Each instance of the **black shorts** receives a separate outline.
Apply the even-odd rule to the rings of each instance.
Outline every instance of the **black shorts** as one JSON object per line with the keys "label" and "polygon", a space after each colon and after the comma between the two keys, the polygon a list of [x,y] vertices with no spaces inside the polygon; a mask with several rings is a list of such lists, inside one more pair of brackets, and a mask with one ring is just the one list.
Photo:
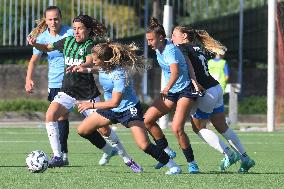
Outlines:
{"label": "black shorts", "polygon": [[49,88],[48,99],[49,102],[51,103],[54,99],[54,98],[58,93],[59,91],[60,93],[60,88]]}
{"label": "black shorts", "polygon": [[102,116],[108,119],[113,123],[116,124],[116,123],[120,123],[126,127],[128,128],[128,126],[129,122],[134,121],[144,121],[142,109],[140,103],[138,102],[135,106],[130,108],[127,110],[123,112],[115,112],[111,110],[97,109],[96,112]]}
{"label": "black shorts", "polygon": [[198,95],[195,90],[193,85],[191,84],[189,85],[182,90],[178,92],[174,93],[169,92],[167,96],[165,98],[175,103],[177,103],[178,100],[183,97],[188,98],[195,100],[198,96]]}

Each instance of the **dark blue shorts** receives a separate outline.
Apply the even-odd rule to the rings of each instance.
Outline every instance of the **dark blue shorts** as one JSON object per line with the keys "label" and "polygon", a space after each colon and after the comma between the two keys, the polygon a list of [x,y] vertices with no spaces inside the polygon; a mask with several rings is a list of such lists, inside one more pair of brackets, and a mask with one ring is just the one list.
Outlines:
{"label": "dark blue shorts", "polygon": [[165,98],[175,103],[177,103],[178,100],[183,97],[188,98],[195,100],[198,96],[198,95],[195,90],[192,84],[189,85],[182,90],[176,93],[173,93],[169,92],[167,96]]}
{"label": "dark blue shorts", "polygon": [[138,102],[135,106],[130,108],[127,110],[123,112],[115,112],[111,110],[97,109],[96,112],[102,116],[108,119],[113,123],[116,124],[116,123],[120,123],[126,127],[128,128],[128,126],[129,122],[134,121],[144,121],[142,109],[140,103]]}
{"label": "dark blue shorts", "polygon": [[60,93],[60,88],[49,88],[48,99],[49,102],[51,102],[55,99],[54,98],[58,93],[59,91]]}

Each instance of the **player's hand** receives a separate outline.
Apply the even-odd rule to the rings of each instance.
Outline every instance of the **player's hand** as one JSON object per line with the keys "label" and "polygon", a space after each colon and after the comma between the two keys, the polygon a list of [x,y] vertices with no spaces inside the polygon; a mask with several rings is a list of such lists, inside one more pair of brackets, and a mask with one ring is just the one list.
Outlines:
{"label": "player's hand", "polygon": [[198,83],[197,82],[196,88],[195,86],[196,91],[200,91],[201,92],[205,91],[204,87]]}
{"label": "player's hand", "polygon": [[160,97],[163,99],[161,100],[165,100],[166,96],[168,95],[169,89],[170,88],[166,87],[160,92]]}
{"label": "player's hand", "polygon": [[78,105],[78,111],[81,113],[88,109],[92,109],[93,107],[93,102],[84,102],[76,104]]}
{"label": "player's hand", "polygon": [[73,65],[71,66],[70,66],[66,69],[66,73],[70,73],[69,72],[73,73],[77,72],[84,73],[86,72],[86,69],[81,66],[77,66]]}
{"label": "player's hand", "polygon": [[25,89],[28,94],[29,92],[29,94],[34,92],[34,84],[33,80],[26,80]]}
{"label": "player's hand", "polygon": [[36,42],[36,38],[35,38],[28,36],[27,38],[28,44],[34,46],[34,45]]}

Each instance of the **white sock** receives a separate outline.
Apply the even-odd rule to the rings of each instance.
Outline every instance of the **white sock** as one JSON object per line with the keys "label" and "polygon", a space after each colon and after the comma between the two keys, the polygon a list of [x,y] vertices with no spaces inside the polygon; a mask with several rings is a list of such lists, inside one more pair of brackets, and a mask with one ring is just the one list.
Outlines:
{"label": "white sock", "polygon": [[164,150],[167,154],[172,151],[173,151],[168,145]]}
{"label": "white sock", "polygon": [[102,148],[103,152],[107,154],[111,154],[111,153],[113,149],[113,148],[110,144],[106,143],[104,147]]}
{"label": "white sock", "polygon": [[59,139],[59,133],[58,126],[58,122],[50,122],[46,123],[46,128],[48,136],[50,143],[54,156],[61,157],[61,147]]}
{"label": "white sock", "polygon": [[64,160],[68,159],[68,153],[62,153],[62,159]]}
{"label": "white sock", "polygon": [[221,140],[220,139],[214,132],[208,129],[204,128],[198,132],[198,136],[201,138],[208,144],[215,149],[221,153],[227,155],[227,156],[231,156],[233,152],[230,149],[225,143]]}
{"label": "white sock", "polygon": [[109,136],[104,136],[102,135],[105,140],[114,147],[117,148],[118,152],[118,155],[123,159],[124,163],[130,162],[131,158],[127,153],[124,147],[120,141],[114,130],[111,129],[111,132]]}
{"label": "white sock", "polygon": [[224,137],[230,144],[234,149],[242,155],[246,153],[246,152],[237,135],[231,128],[229,128],[225,131],[227,132],[222,133],[222,134]]}
{"label": "white sock", "polygon": [[175,162],[174,160],[170,159],[169,158],[169,162],[165,165],[169,168],[176,167],[178,166]]}

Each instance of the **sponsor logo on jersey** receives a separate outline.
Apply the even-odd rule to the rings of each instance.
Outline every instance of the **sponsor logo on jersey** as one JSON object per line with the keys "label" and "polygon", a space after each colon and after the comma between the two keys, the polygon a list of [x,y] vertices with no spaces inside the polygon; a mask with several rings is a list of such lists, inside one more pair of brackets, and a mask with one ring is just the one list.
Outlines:
{"label": "sponsor logo on jersey", "polygon": [[75,65],[75,66],[79,65],[83,63],[83,60],[81,59],[76,59],[68,57],[66,57],[65,60],[65,64],[70,66]]}

